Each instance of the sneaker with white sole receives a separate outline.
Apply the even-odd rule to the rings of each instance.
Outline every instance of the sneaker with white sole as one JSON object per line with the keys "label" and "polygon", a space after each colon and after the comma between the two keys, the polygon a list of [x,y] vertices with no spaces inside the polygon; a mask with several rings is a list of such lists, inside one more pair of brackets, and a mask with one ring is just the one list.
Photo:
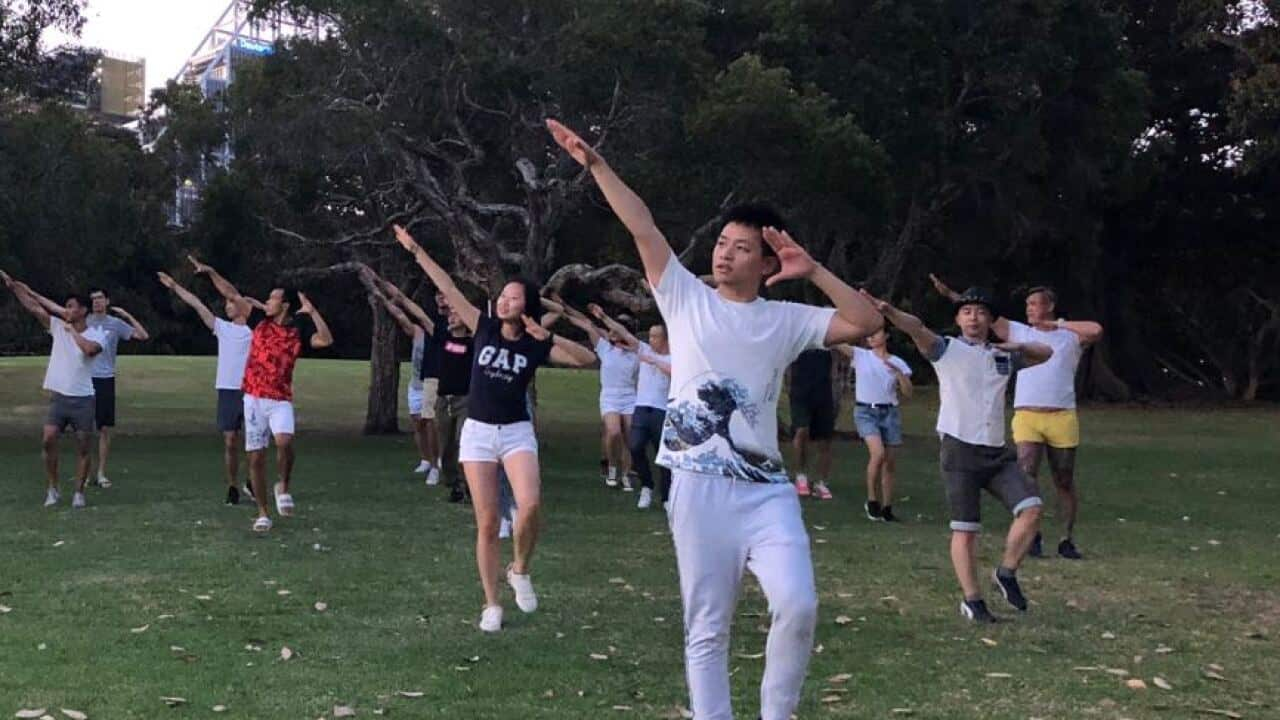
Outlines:
{"label": "sneaker with white sole", "polygon": [[809,497],[811,493],[807,475],[803,474],[797,474],[795,482],[795,490],[800,497]]}
{"label": "sneaker with white sole", "polygon": [[103,489],[107,489],[112,487],[112,483],[105,475],[99,474],[97,477],[96,484]]}
{"label": "sneaker with white sole", "polygon": [[427,473],[425,482],[427,486],[437,486],[440,481],[440,470],[436,467],[432,466]]}
{"label": "sneaker with white sole", "polygon": [[74,492],[71,506],[74,508],[82,508],[86,507],[86,500],[84,492]]}
{"label": "sneaker with white sole", "polygon": [[814,483],[812,493],[820,500],[827,501],[833,499],[833,495],[825,482],[818,481]]}
{"label": "sneaker with white sole", "polygon": [[413,469],[413,473],[420,474],[425,474],[429,472],[432,467],[431,463],[425,460],[420,460],[419,464]]}
{"label": "sneaker with white sole", "polygon": [[643,510],[651,507],[652,501],[652,489],[647,487],[643,487],[640,492],[637,504],[637,508]]}
{"label": "sneaker with white sole", "polygon": [[507,572],[507,581],[514,591],[516,598],[516,603],[520,610],[526,613],[535,612],[538,606],[538,600],[532,584],[530,574],[517,574],[510,567]]}
{"label": "sneaker with white sole", "polygon": [[246,496],[250,498],[254,498],[254,494],[250,483],[247,482],[242,485],[241,489],[241,493]]}
{"label": "sneaker with white sole", "polygon": [[44,501],[44,507],[55,507],[60,500],[60,492],[55,488],[47,488],[45,503]]}
{"label": "sneaker with white sole", "polygon": [[259,533],[264,533],[270,531],[272,528],[272,520],[267,516],[258,516],[255,520],[252,527],[253,531]]}
{"label": "sneaker with white sole", "polygon": [[633,492],[635,485],[633,482],[634,473],[628,472],[622,476],[622,489],[627,492]]}
{"label": "sneaker with white sole", "polygon": [[491,633],[495,633],[500,631],[502,627],[503,615],[503,607],[496,605],[493,605],[484,607],[479,624],[479,628],[482,632]]}

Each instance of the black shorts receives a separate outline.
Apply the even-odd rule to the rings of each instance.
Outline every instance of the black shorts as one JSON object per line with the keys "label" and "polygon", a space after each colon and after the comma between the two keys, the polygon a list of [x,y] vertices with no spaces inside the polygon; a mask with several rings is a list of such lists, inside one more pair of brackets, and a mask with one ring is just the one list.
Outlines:
{"label": "black shorts", "polygon": [[235,432],[243,429],[244,421],[243,390],[217,389],[217,413],[216,420],[219,432]]}
{"label": "black shorts", "polygon": [[941,439],[940,465],[950,511],[952,531],[977,532],[981,530],[980,517],[981,491],[985,489],[999,500],[1016,516],[1026,509],[1042,504],[1036,484],[1017,464],[1016,452],[1010,447],[994,447],[970,444],[944,434]]}
{"label": "black shorts", "polygon": [[793,431],[802,428],[807,428],[810,439],[818,440],[830,439],[834,433],[836,418],[836,412],[833,400],[829,397],[815,400],[806,398],[792,398],[790,403]]}
{"label": "black shorts", "polygon": [[96,423],[99,428],[116,426],[116,399],[115,378],[96,378],[92,378],[95,394],[95,405]]}
{"label": "black shorts", "polygon": [[79,433],[90,433],[94,431],[94,416],[95,396],[68,396],[52,391],[48,410],[44,425],[56,427],[59,433],[66,431],[68,427]]}

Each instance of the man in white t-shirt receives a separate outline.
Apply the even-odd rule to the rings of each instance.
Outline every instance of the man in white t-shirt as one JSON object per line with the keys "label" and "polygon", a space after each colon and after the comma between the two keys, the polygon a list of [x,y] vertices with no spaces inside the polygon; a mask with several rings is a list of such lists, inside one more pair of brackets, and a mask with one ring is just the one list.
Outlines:
{"label": "man in white t-shirt", "polygon": [[[1049,287],[1037,286],[1027,292],[1025,303],[1027,323],[1022,323],[1001,317],[993,323],[993,332],[1002,339],[1018,342],[1036,341],[1054,348],[1054,356],[1042,365],[1020,371],[1016,377],[1012,429],[1020,464],[1033,479],[1037,479],[1041,458],[1047,456],[1063,516],[1065,534],[1057,548],[1059,556],[1068,559],[1083,559],[1073,541],[1079,502],[1074,473],[1076,452],[1080,439],[1075,388],[1075,376],[1084,350],[1101,339],[1104,329],[1099,323],[1088,321],[1066,321],[1056,315],[1056,292]],[[1043,556],[1041,535],[1037,533],[1029,553],[1034,557]],[[930,276],[940,293],[950,296],[955,294],[935,276]]]}
{"label": "man in white t-shirt", "polygon": [[977,534],[981,531],[980,514],[981,490],[986,490],[1002,502],[1014,516],[999,567],[992,573],[996,585],[1008,603],[1021,612],[1029,607],[1015,575],[1038,528],[1042,503],[1034,481],[1018,466],[1016,455],[1006,447],[1004,425],[1005,390],[1011,375],[1020,368],[1041,364],[1054,355],[1051,347],[1037,342],[988,344],[993,316],[991,295],[974,287],[955,299],[955,321],[962,333],[957,337],[942,337],[929,330],[918,318],[879,300],[876,305],[890,322],[910,336],[921,353],[932,363],[939,381],[940,406],[936,428],[941,441],[940,464],[951,515],[951,560],[964,596],[959,608],[964,617],[975,622],[996,622],[982,598],[977,571]]}
{"label": "man in white t-shirt", "polygon": [[84,492],[90,465],[90,441],[94,428],[94,391],[91,368],[93,358],[101,353],[106,339],[101,330],[88,327],[85,321],[90,306],[87,298],[79,295],[68,296],[65,306],[57,306],[38,295],[28,286],[0,271],[0,279],[15,295],[18,300],[52,335],[52,347],[43,386],[50,394],[49,407],[42,433],[42,454],[46,476],[46,507],[55,506],[60,500],[58,485],[58,436],[69,427],[75,431],[77,452],[76,485],[72,503],[73,508],[83,508],[86,503]]}
{"label": "man in white t-shirt", "polygon": [[243,297],[237,300],[224,298],[224,310],[229,320],[218,319],[201,300],[163,271],[158,276],[161,283],[186,304],[195,310],[200,318],[216,337],[218,347],[215,386],[217,397],[216,424],[224,439],[224,461],[227,492],[225,503],[229,505],[239,504],[240,496],[238,475],[243,429],[243,396],[241,385],[252,339],[252,331],[247,324],[253,308],[252,303]]}
{"label": "man in white t-shirt", "polygon": [[[817,597],[808,537],[778,445],[776,410],[786,368],[803,350],[859,340],[882,325],[882,319],[863,296],[815,261],[780,226],[782,220],[766,205],[746,205],[728,211],[710,261],[717,287],[708,287],[679,262],[646,205],[586,142],[558,122],[547,121],[556,143],[591,173],[612,209],[633,237],[647,278],[666,324],[671,346],[671,395],[658,462],[674,471],[669,510],[684,609],[686,671],[693,715],[701,720],[732,719],[728,659],[730,633],[744,569],[754,573],[769,603],[771,619],[760,698],[762,720],[787,720],[797,707],[811,651],[817,614]],[[808,279],[830,299],[834,309],[772,301],[760,297],[761,287],[790,279]]]}

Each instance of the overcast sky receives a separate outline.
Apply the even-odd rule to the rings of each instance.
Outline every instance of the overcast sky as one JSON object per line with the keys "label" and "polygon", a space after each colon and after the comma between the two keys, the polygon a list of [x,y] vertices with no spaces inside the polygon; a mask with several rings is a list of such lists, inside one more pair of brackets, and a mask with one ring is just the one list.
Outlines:
{"label": "overcast sky", "polygon": [[[179,71],[186,60],[232,0],[89,0],[85,14],[86,22],[79,43],[122,55],[143,57],[146,61],[146,84],[148,88],[161,87]],[[55,46],[68,41],[65,35],[50,33],[45,38],[45,46]]]}

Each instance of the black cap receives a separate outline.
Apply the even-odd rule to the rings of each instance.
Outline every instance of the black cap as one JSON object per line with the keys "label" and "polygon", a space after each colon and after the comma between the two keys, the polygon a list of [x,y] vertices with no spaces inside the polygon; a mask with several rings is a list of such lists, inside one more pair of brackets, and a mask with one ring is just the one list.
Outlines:
{"label": "black cap", "polygon": [[994,314],[994,303],[992,295],[987,289],[975,286],[967,289],[954,301],[954,307],[957,312],[964,306],[976,304],[984,306],[990,313]]}

